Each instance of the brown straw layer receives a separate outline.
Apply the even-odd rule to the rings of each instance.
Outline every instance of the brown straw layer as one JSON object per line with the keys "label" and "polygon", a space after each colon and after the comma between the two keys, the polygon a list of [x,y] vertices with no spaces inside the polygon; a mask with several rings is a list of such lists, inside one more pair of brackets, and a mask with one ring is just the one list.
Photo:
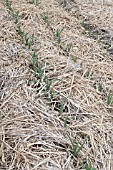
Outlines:
{"label": "brown straw layer", "polygon": [[[0,170],[86,170],[86,164],[98,170],[113,170],[113,80],[113,4],[112,0],[51,0],[41,0],[37,1],[27,0],[13,0],[11,5],[13,12],[9,10],[5,1],[0,1]],[[18,26],[20,25],[27,35],[33,36],[33,42],[30,48],[26,44],[22,42],[22,38],[18,33]],[[39,64],[44,73],[40,81],[37,71]],[[19,24],[15,22],[15,18],[11,13],[19,11]],[[33,52],[35,48],[37,55],[35,59],[39,61],[33,67]],[[45,81],[45,77],[47,77],[46,81],[52,82],[48,91]],[[80,151],[75,154],[73,146],[77,146]],[[35,7],[35,2],[39,3]],[[53,95],[51,100],[49,97]],[[60,31],[60,36],[57,35]]]}

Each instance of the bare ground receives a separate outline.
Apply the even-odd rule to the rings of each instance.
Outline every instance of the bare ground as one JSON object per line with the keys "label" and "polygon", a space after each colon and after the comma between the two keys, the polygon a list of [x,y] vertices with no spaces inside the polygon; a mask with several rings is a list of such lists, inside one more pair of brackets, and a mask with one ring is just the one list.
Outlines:
{"label": "bare ground", "polygon": [[[31,0],[12,0],[12,7],[14,11],[19,11],[19,21],[23,29],[30,35],[34,35],[35,39],[30,49],[22,43],[21,38],[17,32],[17,26],[4,1],[0,0],[0,105],[0,159],[0,170],[83,170],[82,164],[86,160],[89,162],[98,170],[113,170],[113,103],[107,104],[108,94],[113,95],[113,6],[112,0],[63,0],[41,0],[36,8]],[[32,65],[32,59],[33,49],[36,49],[39,61],[43,64],[44,72],[50,80],[57,79],[51,86],[50,90],[58,94],[50,101],[43,91],[44,85],[44,77],[40,84]],[[87,138],[79,154],[73,156],[72,144],[69,137],[73,138],[75,145],[79,140],[82,145],[87,134]],[[57,43],[55,36],[57,29],[62,29],[61,38],[62,48]],[[65,50],[67,44],[72,43],[72,48],[69,54]],[[44,18],[48,11],[49,26],[45,23]],[[102,91],[99,91],[99,84],[100,80],[102,84]],[[63,102],[63,111],[60,110]],[[66,127],[63,126],[66,122]]]}

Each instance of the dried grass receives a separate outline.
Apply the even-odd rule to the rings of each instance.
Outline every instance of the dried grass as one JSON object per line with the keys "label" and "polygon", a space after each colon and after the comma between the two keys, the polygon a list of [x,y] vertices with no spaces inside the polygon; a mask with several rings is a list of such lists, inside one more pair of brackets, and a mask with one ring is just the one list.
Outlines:
{"label": "dried grass", "polygon": [[[21,170],[74,170],[82,169],[81,166],[82,161],[86,158],[91,161],[94,166],[99,170],[113,170],[113,105],[108,106],[106,101],[109,90],[113,93],[113,55],[108,52],[104,49],[102,44],[87,35],[85,29],[81,24],[85,18],[93,25],[93,24],[102,29],[106,27],[112,37],[112,27],[113,21],[112,7],[113,9],[112,1],[92,1],[94,2],[84,0],[73,1],[66,0],[67,10],[62,6],[61,1],[53,0],[49,0],[39,1],[39,6],[35,7],[32,1],[18,0],[19,1],[12,0],[12,6],[15,11],[19,10],[20,20],[25,31],[32,35],[33,33],[36,39],[31,49],[28,50],[22,43],[16,31],[17,27],[7,9],[4,2],[0,2],[0,89],[0,105],[0,130],[0,142],[1,150],[0,148],[1,159],[0,164],[1,170]],[[32,51],[35,47],[41,60],[45,65],[45,69],[50,68],[46,75],[50,78],[57,78],[63,81],[56,81],[52,86],[52,90],[60,93],[60,96],[55,98],[56,104],[51,106],[50,102],[46,99],[42,91],[37,92],[37,84],[33,83],[29,85],[29,80],[35,79],[34,78],[33,70],[31,71],[30,67]],[[76,62],[72,61],[72,57],[67,56],[63,49],[59,48],[56,44],[56,40],[54,35],[57,29],[61,29],[64,28],[61,37],[63,46],[66,46],[70,41],[73,45],[71,55],[77,58]],[[79,139],[83,142],[85,136],[88,135],[88,138],[83,148],[77,157],[73,157],[71,151],[71,144],[68,135],[72,136],[76,144]],[[66,109],[60,115],[58,109],[55,109],[55,105],[61,103],[64,98],[68,98],[66,102]],[[43,19],[46,12],[48,12],[50,23],[50,27],[47,26]],[[98,90],[98,83],[101,77],[104,89],[101,94]],[[66,130],[64,127],[64,121],[68,114],[68,122]],[[78,17],[73,16],[76,10]],[[92,77],[88,78],[88,74],[92,74]],[[106,16],[102,13],[107,11]]]}

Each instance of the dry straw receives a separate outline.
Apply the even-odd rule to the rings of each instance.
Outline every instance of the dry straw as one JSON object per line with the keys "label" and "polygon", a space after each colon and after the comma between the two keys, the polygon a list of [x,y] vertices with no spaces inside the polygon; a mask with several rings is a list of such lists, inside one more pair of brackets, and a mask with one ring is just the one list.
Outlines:
{"label": "dry straw", "polygon": [[[0,169],[3,170],[75,170],[80,170],[84,169],[89,170],[113,170],[113,164],[113,96],[113,55],[108,52],[108,46],[99,41],[104,34],[99,35],[97,30],[106,30],[111,39],[110,43],[112,43],[113,22],[112,1],[83,1],[77,0],[76,2],[67,0],[63,1],[59,0],[45,0],[39,1],[13,0],[11,6],[13,10],[18,16],[12,14],[5,1],[0,1],[0,105],[0,163]],[[24,33],[34,38],[29,49],[29,39],[27,39],[27,44],[22,42],[22,37],[18,33],[18,23]],[[92,37],[88,30],[83,25],[84,21],[93,27],[89,28],[96,28],[97,38]],[[57,30],[62,30],[59,36]],[[39,75],[42,69],[42,74],[39,80]],[[36,55],[32,56],[35,48]],[[57,42],[60,38],[60,43]],[[17,16],[16,20],[14,16]]]}

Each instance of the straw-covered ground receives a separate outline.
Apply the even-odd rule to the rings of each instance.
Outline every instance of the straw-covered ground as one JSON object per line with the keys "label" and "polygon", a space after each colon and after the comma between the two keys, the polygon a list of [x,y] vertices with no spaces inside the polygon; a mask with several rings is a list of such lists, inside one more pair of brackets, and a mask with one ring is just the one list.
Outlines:
{"label": "straw-covered ground", "polygon": [[12,4],[7,0],[0,0],[0,105],[0,170],[91,170],[113,170],[113,79],[113,4],[112,0],[30,0],[12,0]]}

